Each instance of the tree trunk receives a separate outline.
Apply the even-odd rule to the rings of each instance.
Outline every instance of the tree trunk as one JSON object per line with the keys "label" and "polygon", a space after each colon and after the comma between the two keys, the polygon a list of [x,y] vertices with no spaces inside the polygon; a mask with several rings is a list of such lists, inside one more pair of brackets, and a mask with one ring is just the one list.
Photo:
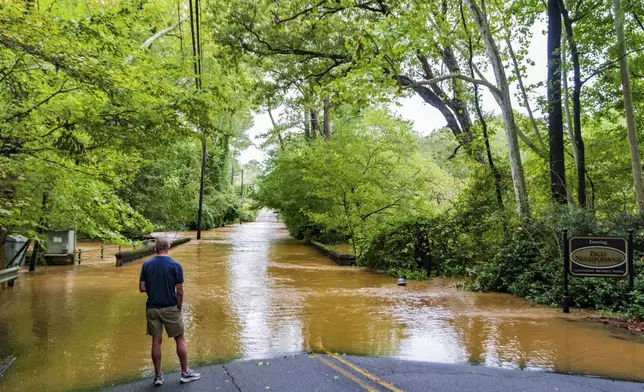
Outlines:
{"label": "tree trunk", "polygon": [[[483,134],[488,163],[494,179],[497,202],[502,211],[504,207],[502,192],[501,183],[502,178],[500,173],[494,162],[490,143],[489,139],[487,122],[484,116],[480,101],[479,87],[476,83],[473,87],[474,93],[474,99],[475,109],[482,127]],[[474,64],[473,60],[474,56],[472,38],[468,33],[469,55],[468,61],[470,70],[470,74],[473,78],[475,77]],[[463,23],[465,27],[465,19],[463,14]]]}
{"label": "tree trunk", "polygon": [[580,67],[578,55],[576,51],[572,54],[574,73],[574,82],[572,98],[573,100],[573,115],[574,143],[577,149],[577,162],[578,172],[577,170],[578,200],[579,205],[582,209],[587,207],[586,185],[585,176],[586,169],[585,162],[585,148],[581,131],[581,92],[582,84],[580,76]]}
{"label": "tree trunk", "polygon": [[517,126],[515,122],[511,102],[511,96],[508,82],[501,57],[491,32],[485,16],[474,0],[465,0],[470,9],[474,20],[485,44],[488,58],[492,66],[497,84],[501,94],[495,97],[501,109],[505,127],[505,131],[509,154],[509,161],[517,205],[518,215],[522,218],[529,218],[530,214],[528,197],[523,170],[517,136]]}
{"label": "tree trunk", "polygon": [[498,204],[502,210],[504,207],[501,185],[502,178],[500,173],[494,162],[489,139],[487,122],[486,122],[480,103],[479,96],[478,85],[474,85],[474,96],[475,108],[481,124],[482,128],[488,163],[494,179],[495,189]]}
{"label": "tree trunk", "polygon": [[323,135],[328,141],[330,138],[330,117],[329,119],[330,111],[330,102],[329,98],[325,98],[323,101]]}
{"label": "tree trunk", "polygon": [[35,271],[40,249],[40,243],[39,241],[35,241],[33,250],[29,266],[29,271],[31,272]]}
{"label": "tree trunk", "polygon": [[0,269],[4,269],[6,268],[5,263],[5,244],[6,238],[9,234],[9,230],[3,227],[0,227]]}
{"label": "tree trunk", "polygon": [[[49,195],[48,190],[44,190],[42,194],[42,199],[41,208],[42,214],[40,220],[40,224],[37,229],[37,233],[42,234],[46,225],[47,207],[47,203]],[[34,246],[29,266],[29,271],[31,272],[35,271],[38,258],[41,247],[39,239],[34,242]]]}
{"label": "tree trunk", "polygon": [[549,130],[550,170],[551,193],[553,200],[561,204],[567,203],[567,193],[565,175],[565,164],[563,130],[563,120],[561,96],[561,58],[560,54],[562,30],[561,19],[562,18],[558,0],[548,0],[548,72],[547,87]]}
{"label": "tree trunk", "polygon": [[216,175],[217,173],[216,183],[214,184],[217,191],[222,192],[229,188],[226,187],[227,181],[227,173],[226,168],[230,151],[229,145],[230,147],[229,135],[226,135],[220,138],[220,142],[221,151],[217,160],[214,164],[216,168]]}
{"label": "tree trunk", "polygon": [[578,171],[578,158],[577,147],[575,142],[573,126],[572,119],[569,102],[570,102],[570,96],[568,82],[567,71],[566,44],[566,37],[565,34],[562,38],[562,47],[561,52],[562,60],[562,70],[564,70],[562,75],[563,89],[563,96],[566,124],[570,142],[571,142],[572,152],[573,158]]}
{"label": "tree trunk", "polygon": [[310,112],[311,135],[311,136],[313,140],[317,139],[318,131],[318,126],[317,111],[316,111],[312,109]]}
{"label": "tree trunk", "polygon": [[305,140],[311,140],[311,125],[309,116],[309,112],[305,110],[304,113],[304,126]]}
{"label": "tree trunk", "polygon": [[630,82],[630,78],[628,60],[626,49],[625,36],[623,22],[623,12],[621,6],[621,0],[613,0],[615,24],[617,37],[618,53],[620,60],[620,67],[625,109],[625,114],[627,125],[632,167],[632,171],[637,204],[640,217],[644,219],[644,185],[642,177],[642,167],[638,143],[638,139]]}
{"label": "tree trunk", "polygon": [[578,48],[574,36],[573,25],[573,21],[570,17],[563,0],[558,0],[564,23],[567,39],[570,49],[571,60],[573,65],[573,92],[572,96],[573,104],[573,131],[574,139],[571,139],[571,143],[574,147],[573,148],[575,163],[577,170],[577,193],[578,203],[581,208],[587,208],[586,182],[585,177],[586,172],[585,161],[585,149],[582,136],[581,123],[581,92],[582,86],[580,61]]}

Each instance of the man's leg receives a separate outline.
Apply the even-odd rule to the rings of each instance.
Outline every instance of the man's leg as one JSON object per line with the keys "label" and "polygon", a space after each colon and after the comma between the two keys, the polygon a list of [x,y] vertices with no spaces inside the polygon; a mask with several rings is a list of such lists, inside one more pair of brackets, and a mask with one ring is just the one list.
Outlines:
{"label": "man's leg", "polygon": [[182,334],[175,337],[176,344],[177,350],[177,354],[179,358],[181,366],[181,372],[180,383],[186,383],[198,380],[202,377],[200,374],[195,372],[188,367],[187,349],[185,341],[183,334]]}
{"label": "man's leg", "polygon": [[176,344],[176,349],[177,355],[180,361],[181,369],[180,383],[187,383],[201,379],[201,375],[189,369],[188,362],[188,355],[187,348],[184,336],[184,329],[180,311],[176,307],[163,310],[164,324],[169,337],[174,337]]}
{"label": "man's leg", "polygon": [[152,336],[152,344],[151,355],[155,370],[155,375],[159,377],[162,373],[161,365],[162,353],[161,349],[162,341],[162,336]]}
{"label": "man's leg", "polygon": [[147,327],[147,331],[148,335],[152,336],[152,342],[151,355],[155,370],[155,375],[160,377],[162,373],[161,366],[161,349],[163,328],[162,321],[159,314],[158,309],[146,309]]}
{"label": "man's leg", "polygon": [[180,361],[181,369],[182,373],[186,373],[189,371],[188,362],[188,356],[187,347],[185,341],[183,334],[175,337],[176,347],[176,351]]}

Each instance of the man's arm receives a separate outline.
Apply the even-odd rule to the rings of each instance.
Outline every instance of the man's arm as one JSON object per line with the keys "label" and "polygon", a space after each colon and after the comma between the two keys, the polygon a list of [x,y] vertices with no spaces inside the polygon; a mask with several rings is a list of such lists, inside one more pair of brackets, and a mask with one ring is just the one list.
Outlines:
{"label": "man's arm", "polygon": [[180,264],[179,265],[177,262],[175,271],[176,275],[176,285],[177,305],[179,310],[183,309],[182,308],[183,301],[184,297],[183,284],[184,283],[183,270]]}
{"label": "man's arm", "polygon": [[178,284],[176,285],[177,305],[179,310],[181,310],[184,296],[183,288],[183,284]]}
{"label": "man's arm", "polygon": [[146,265],[145,262],[141,269],[139,287],[139,289],[141,293],[145,293],[147,290],[145,280],[145,273]]}

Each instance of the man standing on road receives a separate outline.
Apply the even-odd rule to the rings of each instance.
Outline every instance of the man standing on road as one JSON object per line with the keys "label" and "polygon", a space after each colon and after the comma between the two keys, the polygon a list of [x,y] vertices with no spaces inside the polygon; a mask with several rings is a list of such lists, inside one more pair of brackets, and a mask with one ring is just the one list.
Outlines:
{"label": "man standing on road", "polygon": [[201,375],[188,368],[187,349],[184,337],[184,329],[181,314],[183,299],[183,271],[181,265],[172,259],[168,254],[170,243],[166,237],[156,237],[156,249],[157,255],[143,264],[140,277],[140,292],[147,293],[146,311],[147,321],[147,333],[152,336],[152,344],[151,355],[155,370],[154,385],[158,386],[163,384],[163,374],[161,368],[161,360],[162,354],[161,350],[163,327],[169,337],[175,339],[177,354],[180,360],[181,370],[180,383],[186,383],[200,379]]}

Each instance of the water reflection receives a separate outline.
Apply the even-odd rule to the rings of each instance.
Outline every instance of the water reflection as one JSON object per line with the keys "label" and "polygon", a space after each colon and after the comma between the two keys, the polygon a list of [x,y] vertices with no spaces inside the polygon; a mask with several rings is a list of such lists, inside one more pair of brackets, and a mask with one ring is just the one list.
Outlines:
{"label": "water reflection", "polygon": [[[504,295],[461,292],[451,288],[453,281],[437,279],[427,282],[410,282],[404,289],[395,285],[395,280],[362,270],[336,266],[307,245],[292,240],[284,228],[266,213],[258,223],[239,225],[207,232],[202,239],[172,250],[171,255],[184,265],[186,298],[184,315],[191,360],[198,363],[213,363],[238,358],[256,358],[290,352],[328,350],[341,353],[392,356],[415,360],[481,364],[494,366],[589,374],[644,381],[644,342],[640,339],[581,321],[581,314],[565,316],[553,309],[530,306],[520,299]],[[14,355],[18,358],[0,382],[0,390],[63,390],[94,387],[133,377],[150,375],[149,339],[145,334],[144,297],[136,291],[141,262],[118,269],[109,261],[78,266],[42,268],[35,274],[22,276],[14,289],[0,291],[0,356]],[[173,344],[164,344],[163,365],[168,370],[178,367]]]}

